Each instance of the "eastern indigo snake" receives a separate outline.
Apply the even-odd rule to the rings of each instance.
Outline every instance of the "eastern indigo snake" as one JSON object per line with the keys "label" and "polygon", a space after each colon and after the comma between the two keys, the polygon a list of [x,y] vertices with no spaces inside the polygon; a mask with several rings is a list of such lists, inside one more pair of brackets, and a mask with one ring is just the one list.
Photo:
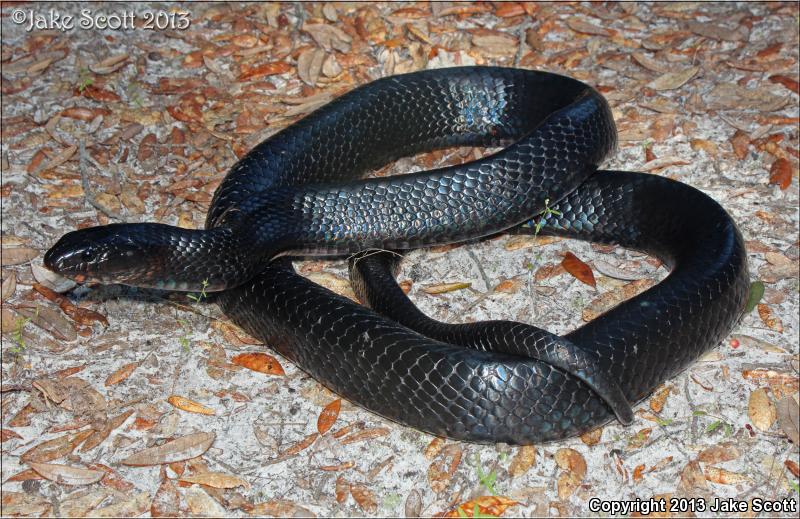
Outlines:
{"label": "eastern indigo snake", "polygon": [[[262,142],[235,164],[215,193],[204,230],[187,230],[160,224],[115,224],[69,232],[46,253],[45,265],[74,279],[169,289],[219,291],[218,302],[229,317],[340,395],[383,416],[437,435],[480,442],[533,443],[579,434],[618,416],[626,424],[634,418],[630,406],[718,343],[738,320],[746,299],[748,276],[742,237],[728,214],[709,197],[684,184],[647,174],[596,170],[616,144],[616,131],[607,103],[599,93],[579,81],[549,73],[494,67],[466,67],[424,71],[381,79],[355,89]],[[563,337],[523,324],[498,321],[450,326],[428,319],[411,304],[392,278],[397,256],[386,251],[351,259],[351,276],[362,300],[375,310],[358,305],[294,273],[289,256],[350,254],[370,249],[399,250],[488,236],[522,224],[542,212],[549,200],[542,233],[616,244],[653,253],[673,268],[666,280]],[[500,151],[475,162],[402,176],[361,179],[370,171],[402,156],[453,146],[506,146]]]}

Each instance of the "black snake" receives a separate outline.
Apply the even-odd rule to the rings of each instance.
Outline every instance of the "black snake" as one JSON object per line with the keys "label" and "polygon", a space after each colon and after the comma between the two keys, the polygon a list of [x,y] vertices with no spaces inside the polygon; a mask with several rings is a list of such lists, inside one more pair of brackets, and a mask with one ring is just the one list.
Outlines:
{"label": "black snake", "polygon": [[[116,224],[69,232],[45,254],[45,265],[73,279],[168,289],[219,291],[219,303],[228,316],[334,391],[376,413],[436,435],[481,442],[533,443],[579,434],[616,416],[626,424],[634,419],[629,402],[636,402],[718,343],[739,319],[747,295],[748,274],[742,237],[728,214],[713,200],[690,186],[648,174],[596,171],[616,144],[616,132],[608,105],[599,93],[579,81],[549,73],[494,67],[463,67],[418,72],[381,79],[353,90],[262,142],[235,164],[214,195],[205,230],[188,230],[160,224]],[[640,249],[656,255],[673,268],[666,280],[563,337],[523,324],[499,321],[451,326],[428,319],[409,302],[392,278],[397,256],[386,252],[361,256],[351,261],[351,277],[366,309],[295,274],[288,256],[349,254],[369,249],[398,250],[492,235],[528,221],[549,206],[541,232]],[[395,177],[360,179],[364,174],[399,157],[452,146],[506,146],[502,150],[475,162]]]}

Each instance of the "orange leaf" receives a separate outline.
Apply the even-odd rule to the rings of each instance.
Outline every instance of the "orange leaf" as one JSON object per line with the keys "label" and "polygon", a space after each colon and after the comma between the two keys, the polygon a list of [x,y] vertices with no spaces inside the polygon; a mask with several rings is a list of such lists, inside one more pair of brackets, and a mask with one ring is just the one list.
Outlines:
{"label": "orange leaf", "polygon": [[593,287],[596,287],[596,282],[592,271],[590,267],[571,252],[567,251],[561,263],[565,270],[582,282]]}
{"label": "orange leaf", "polygon": [[215,411],[212,409],[196,402],[180,396],[172,395],[166,400],[172,405],[179,409],[189,412],[194,413],[208,415],[214,415]]}
{"label": "orange leaf", "polygon": [[285,374],[282,367],[276,358],[264,353],[243,353],[232,358],[232,363],[252,370],[271,375],[281,376]]}
{"label": "orange leaf", "polygon": [[774,184],[779,186],[781,190],[785,190],[790,186],[792,177],[792,170],[790,162],[784,158],[778,158],[772,165],[770,169],[770,175],[769,184]]}
{"label": "orange leaf", "polygon": [[333,425],[338,417],[341,407],[341,399],[336,399],[328,404],[319,415],[317,423],[318,433],[323,436]]}
{"label": "orange leaf", "polygon": [[773,75],[769,77],[769,80],[774,83],[778,83],[782,85],[791,90],[797,94],[800,94],[800,82],[796,79],[783,75],[777,74],[779,75]]}
{"label": "orange leaf", "polygon": [[310,446],[319,437],[319,433],[311,433],[303,439],[289,447],[288,449],[281,453],[281,456],[291,456],[296,454],[300,452]]}
{"label": "orange leaf", "polygon": [[117,94],[111,91],[103,89],[91,85],[87,85],[80,94],[90,99],[101,102],[115,102],[121,100]]}
{"label": "orange leaf", "polygon": [[507,497],[499,496],[481,496],[466,502],[456,507],[444,515],[444,517],[473,517],[476,510],[482,516],[489,516],[498,517],[502,515],[507,508],[521,504]]}
{"label": "orange leaf", "polygon": [[109,386],[117,384],[123,381],[128,378],[139,365],[139,362],[132,362],[127,364],[126,364],[108,376],[105,382],[105,386]]}
{"label": "orange leaf", "polygon": [[23,439],[20,435],[14,431],[10,429],[0,429],[0,443],[4,442],[11,439]]}
{"label": "orange leaf", "polygon": [[271,63],[265,63],[251,67],[243,66],[240,76],[238,77],[238,81],[243,81],[259,77],[284,73],[289,71],[292,67],[286,62],[273,62]]}

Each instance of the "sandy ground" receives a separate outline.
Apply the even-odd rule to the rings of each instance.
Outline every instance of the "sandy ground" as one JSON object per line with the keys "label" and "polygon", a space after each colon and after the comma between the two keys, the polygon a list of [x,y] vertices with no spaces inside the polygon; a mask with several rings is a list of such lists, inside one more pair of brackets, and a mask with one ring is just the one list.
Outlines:
{"label": "sandy ground", "polygon": [[[2,230],[3,234],[2,515],[294,515],[373,516],[497,513],[522,516],[610,515],[589,505],[665,497],[698,516],[711,516],[715,498],[796,506],[798,498],[798,177],[798,5],[689,3],[601,5],[433,4],[88,5],[93,15],[104,12],[117,30],[85,27],[78,7],[62,4],[2,6]],[[329,432],[318,435],[318,416],[336,397],[282,358],[283,377],[241,368],[241,352],[270,352],[228,325],[216,307],[179,295],[117,287],[79,287],[61,300],[34,290],[34,282],[53,283],[38,269],[42,253],[62,234],[79,226],[122,221],[152,221],[200,227],[214,188],[237,158],[255,143],[340,93],[375,78],[416,69],[475,63],[537,68],[569,74],[597,86],[611,101],[620,132],[620,149],[607,168],[649,171],[691,184],[715,198],[733,215],[747,240],[754,291],[764,293],[727,340],[637,408],[637,420],[630,428],[614,424],[580,438],[525,448],[444,441],[384,420],[345,401]],[[529,239],[503,237],[444,250],[421,250],[408,255],[400,279],[410,281],[412,299],[430,316],[448,321],[511,318],[561,332],[577,327],[600,296],[629,284],[614,277],[659,278],[666,274],[654,261],[633,252],[568,241],[535,244]],[[346,265],[339,260],[297,263],[303,274],[347,294]],[[401,173],[472,157],[467,149],[402,160],[389,170]],[[592,288],[557,267],[568,250],[593,267],[598,287]],[[424,289],[445,283],[467,283],[468,287],[431,296]]]}

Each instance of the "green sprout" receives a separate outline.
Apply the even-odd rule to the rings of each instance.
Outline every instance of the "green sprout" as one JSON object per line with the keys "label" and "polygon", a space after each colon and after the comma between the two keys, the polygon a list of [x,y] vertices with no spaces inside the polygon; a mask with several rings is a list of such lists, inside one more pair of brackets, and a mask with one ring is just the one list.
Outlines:
{"label": "green sprout", "polygon": [[81,67],[79,71],[78,84],[78,90],[82,93],[89,86],[93,84],[94,78],[90,72],[89,68]]}
{"label": "green sprout", "polygon": [[480,465],[480,458],[476,453],[474,461],[479,481],[487,490],[491,495],[497,495],[496,491],[494,486],[496,482],[496,472],[492,470],[489,474],[484,473]]}
{"label": "green sprout", "polygon": [[208,279],[204,279],[202,283],[201,291],[198,295],[192,294],[188,294],[187,297],[196,303],[198,303],[204,299],[208,297],[206,290],[209,284]]}
{"label": "green sprout", "polygon": [[[184,333],[179,339],[179,341],[186,352],[190,351],[191,342],[189,338],[188,333]],[[185,328],[188,328],[189,326],[188,322],[182,319],[178,319],[177,322]]]}
{"label": "green sprout", "polygon": [[12,338],[16,344],[7,350],[11,353],[17,355],[22,353],[27,347],[24,337],[24,327],[32,320],[30,318],[17,317],[14,330],[12,334]]}
{"label": "green sprout", "polygon": [[549,206],[550,200],[548,197],[545,201],[545,209],[539,214],[541,215],[535,227],[534,237],[538,236],[541,229],[544,225],[546,218],[553,215],[560,216],[562,213],[560,211],[554,210]]}

